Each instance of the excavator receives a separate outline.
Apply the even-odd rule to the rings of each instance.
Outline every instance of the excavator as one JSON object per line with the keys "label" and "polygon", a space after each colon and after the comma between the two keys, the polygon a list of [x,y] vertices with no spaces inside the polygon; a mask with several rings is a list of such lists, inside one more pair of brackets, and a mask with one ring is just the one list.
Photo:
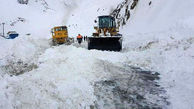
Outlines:
{"label": "excavator", "polygon": [[51,29],[52,37],[52,45],[63,44],[67,44],[68,45],[72,43],[73,43],[73,38],[68,37],[68,31],[66,26],[59,26],[55,27]]}
{"label": "excavator", "polygon": [[97,31],[94,33],[93,33],[92,37],[88,37],[88,48],[89,50],[94,49],[100,50],[113,51],[121,51],[122,49],[122,36],[123,35],[119,34],[119,29],[116,24],[115,18],[111,16],[107,15],[108,16],[104,15],[106,16],[98,16],[98,21],[95,20],[95,23],[99,23],[97,24],[99,25],[93,28]]}

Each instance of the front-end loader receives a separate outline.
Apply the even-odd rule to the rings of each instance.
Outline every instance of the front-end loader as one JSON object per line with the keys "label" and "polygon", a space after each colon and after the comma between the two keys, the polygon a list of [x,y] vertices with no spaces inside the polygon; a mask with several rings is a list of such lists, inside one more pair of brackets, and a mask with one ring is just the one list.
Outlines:
{"label": "front-end loader", "polygon": [[97,21],[95,20],[96,24],[98,22],[98,26],[93,28],[97,31],[96,32],[92,34],[94,35],[92,37],[88,37],[88,47],[89,51],[91,49],[103,50],[112,51],[121,51],[122,49],[122,35],[118,33],[119,31],[119,29],[116,24],[115,18],[111,16],[99,16]]}

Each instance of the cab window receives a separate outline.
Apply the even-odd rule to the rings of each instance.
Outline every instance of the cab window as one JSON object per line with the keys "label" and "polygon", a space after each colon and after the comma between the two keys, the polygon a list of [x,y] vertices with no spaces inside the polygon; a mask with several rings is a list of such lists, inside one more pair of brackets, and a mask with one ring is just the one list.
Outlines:
{"label": "cab window", "polygon": [[65,27],[61,27],[61,30],[67,30],[67,28]]}
{"label": "cab window", "polygon": [[61,28],[56,28],[55,31],[61,31]]}
{"label": "cab window", "polygon": [[56,28],[55,31],[63,31],[68,29],[65,27],[59,27],[61,28]]}

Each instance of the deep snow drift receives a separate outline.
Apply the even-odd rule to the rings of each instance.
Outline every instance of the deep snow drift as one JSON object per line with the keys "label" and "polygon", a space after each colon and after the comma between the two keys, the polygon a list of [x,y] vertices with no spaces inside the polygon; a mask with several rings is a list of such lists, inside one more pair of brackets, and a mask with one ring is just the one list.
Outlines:
{"label": "deep snow drift", "polygon": [[[123,48],[123,52],[118,52],[98,51],[94,50],[90,51],[84,48],[84,44],[80,47],[76,44],[69,46],[64,45],[52,47],[49,46],[50,30],[53,26],[66,24],[69,28],[69,32],[70,36],[74,36],[80,33],[84,35],[91,35],[93,31],[94,20],[97,16],[111,13],[121,1],[117,0],[62,0],[57,1],[47,0],[48,5],[44,5],[44,0],[30,0],[29,5],[24,5],[18,4],[16,0],[1,1],[0,20],[6,23],[6,30],[17,30],[21,35],[17,39],[11,40],[0,38],[0,83],[0,108],[7,109],[18,108],[22,109],[47,108],[53,109],[64,108],[75,109],[96,107],[101,108],[120,108],[115,104],[122,104],[121,107],[128,108],[135,108],[145,106],[166,108],[181,109],[194,109],[194,88],[193,84],[194,80],[194,51],[193,53],[194,45],[194,19],[193,9],[194,1],[190,0],[185,1],[177,0],[164,1],[162,0],[154,1],[149,5],[150,0],[139,0],[137,7],[131,11],[131,16],[129,22],[124,26],[120,28],[124,37]],[[140,68],[144,71],[154,71],[159,73],[160,80],[148,81],[149,85],[143,81],[144,76],[134,73]],[[24,22],[18,21],[18,17],[25,18]],[[10,74],[23,74],[16,76],[10,76]],[[152,85],[161,86],[158,88],[152,87]],[[136,100],[141,100],[140,104],[137,103]],[[126,98],[132,100],[127,102]],[[144,87],[150,85],[150,88]],[[135,70],[132,68],[139,68]],[[31,35],[27,35],[29,32]]]}

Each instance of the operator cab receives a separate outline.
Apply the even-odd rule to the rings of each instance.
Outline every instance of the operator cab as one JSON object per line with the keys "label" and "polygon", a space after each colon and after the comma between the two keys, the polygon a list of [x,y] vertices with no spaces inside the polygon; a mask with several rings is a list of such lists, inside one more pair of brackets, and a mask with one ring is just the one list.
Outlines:
{"label": "operator cab", "polygon": [[116,25],[115,18],[111,16],[100,16],[98,17],[99,21],[99,28],[116,28]]}

